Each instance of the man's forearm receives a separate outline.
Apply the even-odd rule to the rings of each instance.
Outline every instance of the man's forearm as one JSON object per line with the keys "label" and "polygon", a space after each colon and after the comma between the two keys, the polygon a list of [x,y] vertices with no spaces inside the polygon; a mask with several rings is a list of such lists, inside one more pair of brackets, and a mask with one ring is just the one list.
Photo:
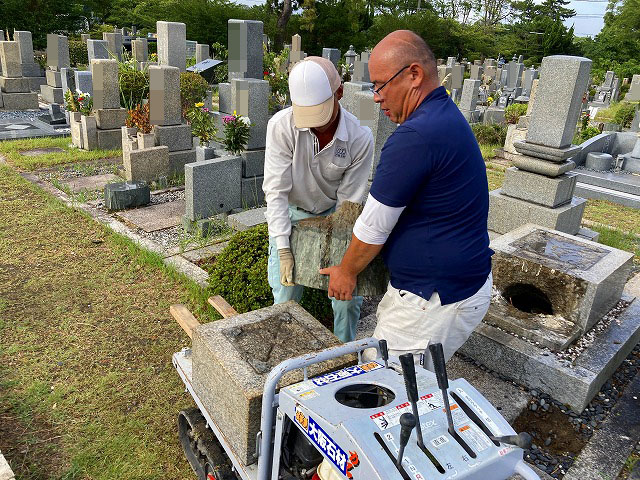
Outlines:
{"label": "man's forearm", "polygon": [[352,240],[341,262],[340,267],[350,274],[356,276],[365,269],[368,264],[377,256],[382,249],[383,245],[378,245],[370,244],[360,241],[356,236],[352,234]]}

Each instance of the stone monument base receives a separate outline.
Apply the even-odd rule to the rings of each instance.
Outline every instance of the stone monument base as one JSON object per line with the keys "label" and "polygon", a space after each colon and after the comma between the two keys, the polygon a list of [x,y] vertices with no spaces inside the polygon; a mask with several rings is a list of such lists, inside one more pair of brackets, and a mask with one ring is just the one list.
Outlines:
{"label": "stone monument base", "polygon": [[[581,352],[572,364],[560,359],[546,348],[542,348],[483,322],[478,326],[459,352],[524,386],[544,392],[569,406],[576,412],[581,412],[640,340],[640,300],[636,298],[632,302],[616,321],[611,322],[607,330],[595,338],[594,342]],[[632,300],[632,297],[623,296],[623,300]]]}
{"label": "stone monument base", "polygon": [[[260,428],[262,395],[265,382],[270,371],[284,360],[339,345],[340,341],[313,317],[295,302],[288,302],[198,326],[193,333],[193,388],[208,412],[217,422],[218,426],[242,463],[249,465],[255,462],[256,435]],[[309,367],[309,377],[342,368],[355,362],[355,356],[349,355],[317,364]],[[302,370],[295,370],[284,375],[279,384],[280,388],[303,380]]]}
{"label": "stone monument base", "polygon": [[97,142],[97,148],[103,150],[117,150],[122,148],[122,136],[120,128],[108,129],[102,129],[96,128]]}
{"label": "stone monument base", "polygon": [[40,86],[41,91],[41,95],[44,101],[48,103],[55,103],[62,104],[64,101],[64,94],[62,88],[53,87],[47,84]]}
{"label": "stone monument base", "polygon": [[511,231],[527,223],[532,223],[573,235],[577,234],[580,228],[582,216],[586,205],[586,200],[579,197],[572,197],[571,202],[556,208],[551,208],[508,196],[503,194],[501,188],[489,192],[490,208],[488,227],[492,231],[503,234]]}
{"label": "stone monument base", "polygon": [[29,92],[27,93],[2,93],[2,102],[4,110],[22,110],[39,109],[39,106],[37,93],[33,92]]}

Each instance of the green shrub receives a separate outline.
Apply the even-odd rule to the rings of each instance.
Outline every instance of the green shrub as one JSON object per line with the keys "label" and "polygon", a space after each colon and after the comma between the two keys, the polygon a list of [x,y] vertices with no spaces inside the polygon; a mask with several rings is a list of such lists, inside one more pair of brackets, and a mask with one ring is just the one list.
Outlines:
{"label": "green shrub", "polygon": [[506,138],[506,126],[501,124],[485,124],[477,123],[472,125],[472,130],[479,144],[497,145],[504,145]]}
{"label": "green shrub", "polygon": [[118,71],[121,103],[121,106],[129,110],[134,109],[136,105],[142,104],[144,99],[148,98],[149,90],[149,78],[147,70],[141,71],[137,70],[133,61],[129,60],[123,62],[119,62],[119,73]]}
{"label": "green shrub", "polygon": [[624,128],[630,128],[634,117],[635,116],[636,104],[632,103],[625,102],[621,102],[621,105],[616,112],[614,116],[614,123],[618,124]]}
{"label": "green shrub", "polygon": [[217,65],[214,70],[213,83],[218,84],[227,82],[228,78],[228,67],[227,63],[228,57],[228,51],[225,46],[220,43],[216,42],[212,44],[213,58],[224,61],[225,63]]}
{"label": "green shrub", "polygon": [[597,135],[599,135],[601,132],[599,128],[591,126],[586,126],[588,127],[580,129],[577,135],[577,142],[582,143]]}
{"label": "green shrub", "polygon": [[215,263],[210,271],[209,281],[213,295],[220,295],[228,301],[238,312],[243,313],[268,306],[273,303],[273,298],[267,277],[268,241],[268,231],[266,225],[261,225],[254,228],[235,234],[224,249],[217,257]]}
{"label": "green shrub", "polygon": [[180,91],[183,117],[189,109],[193,108],[195,104],[204,101],[209,86],[206,80],[200,75],[194,72],[182,72],[180,75]]}
{"label": "green shrub", "polygon": [[[228,301],[238,312],[243,313],[272,305],[273,299],[267,276],[268,248],[268,230],[266,225],[261,225],[251,229],[235,234],[223,251],[219,254],[209,272],[209,282],[213,295],[220,295]],[[305,288],[301,304],[304,308],[330,328],[332,316],[331,303],[325,291],[315,289]]]}
{"label": "green shrub", "polygon": [[89,63],[88,58],[88,53],[86,44],[80,40],[68,40],[69,48],[70,63],[72,67],[76,67],[80,65],[86,65]]}
{"label": "green shrub", "polygon": [[195,55],[186,59],[186,68],[189,68],[197,64]]}
{"label": "green shrub", "polygon": [[508,124],[517,124],[520,116],[525,115],[527,110],[527,104],[511,104],[505,108],[505,119]]}

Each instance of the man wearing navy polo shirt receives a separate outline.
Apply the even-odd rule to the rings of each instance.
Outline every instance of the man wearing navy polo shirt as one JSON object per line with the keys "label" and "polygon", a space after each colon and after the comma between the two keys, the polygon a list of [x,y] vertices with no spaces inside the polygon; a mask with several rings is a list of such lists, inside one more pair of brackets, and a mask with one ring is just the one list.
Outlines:
{"label": "man wearing navy polo shirt", "polygon": [[[340,300],[351,299],[357,276],[380,251],[390,272],[390,285],[377,310],[378,323],[373,337],[387,340],[391,355],[411,352],[417,360],[430,343],[442,342],[447,361],[467,339],[483,318],[489,306],[492,285],[491,258],[487,228],[488,204],[488,187],[484,162],[477,143],[469,125],[444,88],[439,85],[434,55],[424,41],[412,31],[396,31],[384,38],[371,52],[369,68],[375,101],[392,121],[400,125],[385,143],[366,205],[354,228],[352,241],[340,265],[321,270],[330,276],[329,295]],[[430,355],[424,355],[425,366],[433,371]]]}

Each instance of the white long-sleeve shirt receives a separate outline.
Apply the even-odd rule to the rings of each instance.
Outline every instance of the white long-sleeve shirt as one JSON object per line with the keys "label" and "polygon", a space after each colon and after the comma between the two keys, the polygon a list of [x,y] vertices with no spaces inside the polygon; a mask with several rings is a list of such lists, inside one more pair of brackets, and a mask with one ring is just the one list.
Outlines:
{"label": "white long-sleeve shirt", "polygon": [[373,138],[370,128],[361,126],[356,117],[341,107],[339,122],[333,139],[320,151],[317,138],[309,128],[297,129],[294,124],[292,106],[275,114],[268,123],[267,130],[263,188],[267,205],[266,217],[270,236],[274,237],[278,249],[289,247],[289,237],[291,233],[291,225],[288,210],[290,204],[312,213],[321,213],[345,201],[362,202],[373,158]]}

